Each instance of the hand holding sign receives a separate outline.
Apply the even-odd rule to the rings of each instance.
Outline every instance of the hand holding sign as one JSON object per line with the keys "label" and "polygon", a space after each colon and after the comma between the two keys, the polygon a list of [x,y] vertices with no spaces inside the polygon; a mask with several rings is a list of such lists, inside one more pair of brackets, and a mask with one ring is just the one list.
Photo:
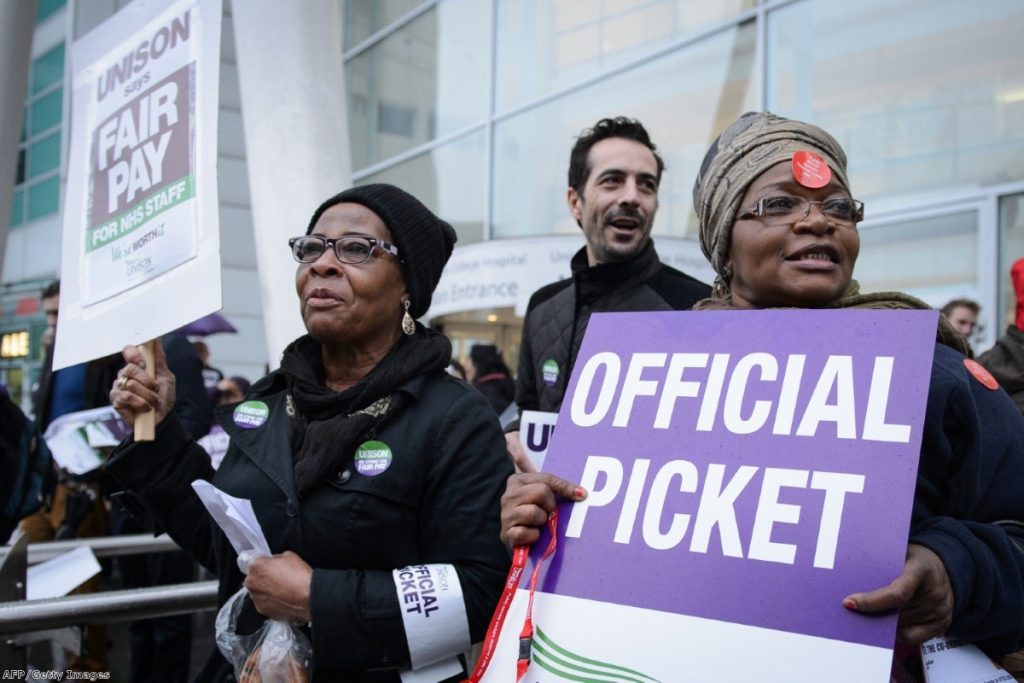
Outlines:
{"label": "hand holding sign", "polygon": [[[147,414],[153,415],[153,429],[173,409],[175,401],[175,377],[168,367],[162,346],[157,342],[151,342],[153,348],[152,361],[147,363],[140,348],[131,345],[125,346],[122,353],[127,365],[121,370],[110,392],[110,399],[113,406],[127,423],[136,425],[136,440],[152,440],[152,433],[148,439],[142,438],[137,420]],[[150,368],[153,376],[148,373]]]}
{"label": "hand holding sign", "polygon": [[549,473],[521,473],[510,476],[501,503],[501,540],[511,547],[533,544],[539,537],[541,528],[546,524],[549,515],[555,510],[559,498],[575,502],[585,499],[588,492],[579,486]]}
{"label": "hand holding sign", "polygon": [[922,643],[934,637],[944,635],[951,624],[954,596],[946,569],[938,555],[926,547],[916,544],[909,544],[903,572],[889,585],[867,593],[852,594],[843,601],[848,609],[866,613],[871,613],[899,609],[897,637],[902,641],[913,644]]}

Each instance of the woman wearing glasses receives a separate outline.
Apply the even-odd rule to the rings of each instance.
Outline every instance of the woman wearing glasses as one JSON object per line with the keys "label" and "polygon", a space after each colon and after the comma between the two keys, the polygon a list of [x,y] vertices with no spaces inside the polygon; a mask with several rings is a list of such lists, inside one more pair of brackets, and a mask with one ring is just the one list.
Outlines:
{"label": "woman wearing glasses", "polygon": [[[264,617],[304,625],[313,645],[312,670],[319,680],[400,681],[400,670],[454,657],[481,639],[502,587],[510,557],[498,541],[499,496],[510,471],[501,430],[484,396],[444,372],[452,356],[449,340],[414,321],[425,313],[456,238],[453,229],[406,192],[386,184],[352,188],[324,202],[313,215],[305,235],[290,240],[301,313],[308,333],[285,349],[280,368],[252,386],[243,404],[222,408],[218,418],[231,437],[231,447],[216,474],[170,412],[174,399],[174,380],[158,356],[155,381],[147,378],[137,349],[125,347],[126,369],[111,391],[112,403],[129,423],[139,411],[155,410],[158,426],[153,444],[125,442],[116,451],[107,469],[146,500],[173,538],[219,575],[222,602],[245,582],[255,609],[243,614],[242,632],[256,630]],[[230,495],[251,500],[274,555],[251,562],[247,578],[237,569],[235,553],[188,488],[194,479],[206,479]]]}
{"label": "woman wearing glasses", "polygon": [[[852,586],[844,606],[865,613],[899,610],[899,639],[915,644],[944,633],[980,642],[992,654],[1005,654],[1024,646],[1024,421],[1005,393],[984,384],[984,370],[972,377],[965,362],[965,340],[940,316],[905,570],[888,586]],[[694,204],[699,219],[701,247],[717,274],[711,298],[697,304],[695,310],[730,310],[780,308],[857,308],[912,309],[929,307],[911,296],[894,292],[863,294],[852,276],[860,245],[857,223],[863,218],[863,205],[851,197],[843,149],[828,133],[815,126],[763,113],[750,113],[731,124],[708,150],[694,188]],[[535,541],[558,495],[574,501],[585,493],[573,484],[546,473],[513,475],[503,501],[501,538],[512,546]]]}

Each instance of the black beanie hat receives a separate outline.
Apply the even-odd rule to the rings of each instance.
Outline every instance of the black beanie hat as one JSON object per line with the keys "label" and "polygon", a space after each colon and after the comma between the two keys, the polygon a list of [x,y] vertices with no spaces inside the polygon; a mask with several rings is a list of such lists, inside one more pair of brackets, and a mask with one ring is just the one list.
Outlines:
{"label": "black beanie hat", "polygon": [[430,307],[433,292],[439,282],[443,269],[451,254],[457,238],[453,228],[435,215],[417,199],[400,188],[387,184],[369,184],[348,189],[323,202],[314,213],[305,234],[310,234],[322,214],[333,205],[346,202],[359,204],[373,211],[386,225],[398,250],[401,268],[410,300],[410,315],[419,319]]}

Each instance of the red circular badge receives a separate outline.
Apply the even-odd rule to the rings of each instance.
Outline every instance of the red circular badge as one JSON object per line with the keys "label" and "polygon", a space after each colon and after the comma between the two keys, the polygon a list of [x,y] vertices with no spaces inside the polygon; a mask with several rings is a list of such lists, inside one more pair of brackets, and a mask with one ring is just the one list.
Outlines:
{"label": "red circular badge", "polygon": [[976,361],[969,359],[964,359],[963,363],[970,374],[984,386],[991,390],[997,390],[999,386],[998,382],[989,371]]}
{"label": "red circular badge", "polygon": [[822,157],[810,151],[801,151],[795,153],[792,158],[792,170],[795,180],[803,186],[814,189],[821,188],[828,184],[832,176],[832,171]]}

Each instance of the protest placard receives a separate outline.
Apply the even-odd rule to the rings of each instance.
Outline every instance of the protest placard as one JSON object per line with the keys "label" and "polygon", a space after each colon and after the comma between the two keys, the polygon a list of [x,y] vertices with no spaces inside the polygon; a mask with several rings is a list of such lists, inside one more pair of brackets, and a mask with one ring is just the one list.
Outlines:
{"label": "protest placard", "polygon": [[557,413],[553,413],[541,411],[523,411],[520,420],[519,438],[524,451],[538,471],[542,470],[557,420]]}
{"label": "protest placard", "polygon": [[[888,585],[903,569],[934,345],[935,311],[786,311],[597,314],[589,324],[547,454],[545,470],[585,486],[589,493],[584,502],[560,507],[559,549],[542,576],[535,599],[532,662],[524,681],[584,681],[888,681],[897,615],[866,616],[843,608],[844,596]],[[527,591],[518,590],[485,681],[513,680]],[[548,543],[546,531],[534,548],[533,560]]]}
{"label": "protest placard", "polygon": [[216,161],[221,0],[136,0],[73,44],[71,51],[71,139],[63,217],[60,318],[53,362],[56,369],[119,351],[126,344],[147,342],[221,307]]}

